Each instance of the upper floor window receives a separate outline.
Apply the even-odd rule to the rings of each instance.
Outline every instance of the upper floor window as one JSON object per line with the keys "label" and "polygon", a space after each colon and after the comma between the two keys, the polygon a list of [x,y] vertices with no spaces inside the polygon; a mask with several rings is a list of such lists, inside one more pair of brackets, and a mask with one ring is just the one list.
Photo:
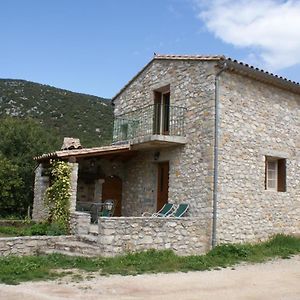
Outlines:
{"label": "upper floor window", "polygon": [[284,159],[272,157],[267,156],[266,158],[265,183],[265,189],[267,190],[271,190],[275,191],[284,192],[286,191],[286,159]]}

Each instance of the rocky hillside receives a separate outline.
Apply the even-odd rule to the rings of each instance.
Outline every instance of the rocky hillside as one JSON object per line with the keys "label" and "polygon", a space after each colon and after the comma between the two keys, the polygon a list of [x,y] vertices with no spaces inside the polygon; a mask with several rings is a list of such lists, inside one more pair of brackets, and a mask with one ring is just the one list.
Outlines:
{"label": "rocky hillside", "polygon": [[80,138],[83,147],[98,146],[105,144],[110,143],[113,123],[113,112],[110,100],[94,96],[77,93],[49,86],[23,80],[0,79],[0,118],[8,116],[23,118],[33,118],[46,128],[53,128],[61,140],[65,136]]}

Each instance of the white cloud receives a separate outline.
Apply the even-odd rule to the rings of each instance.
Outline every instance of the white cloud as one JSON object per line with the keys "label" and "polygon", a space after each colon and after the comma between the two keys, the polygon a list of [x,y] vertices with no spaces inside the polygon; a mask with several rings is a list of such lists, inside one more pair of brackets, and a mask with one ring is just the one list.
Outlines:
{"label": "white cloud", "polygon": [[200,11],[198,17],[204,22],[207,29],[224,42],[238,47],[250,49],[249,57],[253,57],[258,58],[261,63],[274,70],[282,69],[300,63],[300,0],[294,0],[282,1],[276,0],[207,0],[195,0],[197,7]]}

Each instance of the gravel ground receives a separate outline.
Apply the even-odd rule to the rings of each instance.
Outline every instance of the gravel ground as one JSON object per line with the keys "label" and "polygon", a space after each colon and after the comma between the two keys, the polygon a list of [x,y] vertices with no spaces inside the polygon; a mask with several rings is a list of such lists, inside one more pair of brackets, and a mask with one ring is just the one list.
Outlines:
{"label": "gravel ground", "polygon": [[89,278],[82,281],[76,282],[71,278],[65,278],[60,280],[43,282],[33,282],[23,283],[16,286],[0,285],[0,300],[50,300],[73,299],[95,300],[102,299],[109,300],[116,299],[120,300],[125,299],[162,299],[166,300],[183,299],[210,299],[208,300],[221,299],[253,299],[274,300],[279,299],[300,300],[300,256],[294,256],[293,258],[284,260],[280,259],[261,264],[247,265],[241,265],[237,266],[233,269],[230,268],[219,270],[196,272],[164,274],[129,276],[121,276],[117,275],[106,277],[102,277],[97,275],[93,278]]}

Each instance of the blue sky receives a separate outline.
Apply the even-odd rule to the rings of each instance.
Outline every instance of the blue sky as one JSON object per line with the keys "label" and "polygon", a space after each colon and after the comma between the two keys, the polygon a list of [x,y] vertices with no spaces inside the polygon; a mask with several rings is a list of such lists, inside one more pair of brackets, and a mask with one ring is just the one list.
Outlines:
{"label": "blue sky", "polygon": [[[1,38],[0,57],[0,78],[12,78],[29,80],[75,91],[110,98],[152,58],[154,52],[165,54],[223,54],[275,72],[296,81],[300,81],[299,53],[300,49],[300,39],[299,33],[300,8],[299,1],[255,0],[242,1],[223,0],[84,0],[4,0],[0,2],[0,34]],[[284,26],[279,22],[283,17]]]}

